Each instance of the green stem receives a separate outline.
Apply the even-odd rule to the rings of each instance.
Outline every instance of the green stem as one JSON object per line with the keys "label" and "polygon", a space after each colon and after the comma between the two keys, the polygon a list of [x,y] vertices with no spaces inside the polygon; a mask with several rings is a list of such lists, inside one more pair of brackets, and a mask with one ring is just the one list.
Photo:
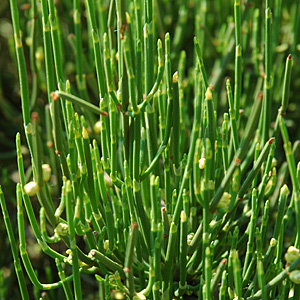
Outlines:
{"label": "green stem", "polygon": [[4,197],[1,186],[0,187],[0,201],[3,217],[4,223],[7,231],[8,237],[10,244],[13,257],[15,270],[21,294],[23,300],[29,300],[29,294],[27,289],[25,280],[21,265],[21,264],[18,253],[16,241],[14,235],[12,226],[7,209]]}
{"label": "green stem", "polygon": [[80,105],[80,106],[85,108],[94,113],[106,117],[108,116],[108,113],[106,111],[102,110],[98,107],[87,101],[71,94],[61,91],[55,91],[53,95],[51,96],[53,99],[57,96],[54,95],[57,95],[63,99],[66,100],[70,101],[75,104]]}

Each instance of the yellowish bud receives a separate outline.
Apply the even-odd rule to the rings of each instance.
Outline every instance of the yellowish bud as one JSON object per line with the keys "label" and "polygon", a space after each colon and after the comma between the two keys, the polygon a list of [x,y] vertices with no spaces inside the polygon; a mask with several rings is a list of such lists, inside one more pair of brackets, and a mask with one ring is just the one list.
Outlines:
{"label": "yellowish bud", "polygon": [[146,297],[141,293],[143,292],[139,292],[138,294],[137,292],[135,296],[133,296],[133,300],[146,300]]}
{"label": "yellowish bud", "polygon": [[24,186],[24,190],[28,196],[35,196],[39,189],[39,187],[37,183],[37,182],[32,181],[28,183]]}
{"label": "yellowish bud", "polygon": [[291,264],[293,262],[300,256],[299,249],[295,248],[294,246],[290,246],[284,256],[286,261],[287,261],[288,264]]}
{"label": "yellowish bud", "polygon": [[33,124],[29,123],[25,126],[25,132],[28,134],[32,134],[32,125]]}
{"label": "yellowish bud", "polygon": [[214,228],[215,228],[217,224],[219,224],[219,222],[217,222],[217,221],[213,219],[209,224],[209,227],[213,229]]}
{"label": "yellowish bud", "polygon": [[230,194],[226,192],[224,192],[217,206],[217,208],[224,208],[224,209],[228,207],[230,203],[231,198],[231,194]]}
{"label": "yellowish bud", "polygon": [[209,180],[208,185],[209,190],[214,190],[215,186],[215,182],[213,180]]}
{"label": "yellowish bud", "polygon": [[292,271],[289,275],[290,280],[296,284],[300,284],[300,272],[299,270],[296,270]]}
{"label": "yellowish bud", "polygon": [[106,251],[109,247],[109,240],[105,240],[104,243],[104,250]]}
{"label": "yellowish bud", "polygon": [[71,266],[72,262],[72,253],[71,249],[67,249],[66,252],[68,255],[68,257],[64,259],[64,262],[70,264]]}
{"label": "yellowish bud", "polygon": [[35,53],[35,59],[38,61],[42,62],[44,59],[44,52],[42,47],[38,47],[36,52]]}
{"label": "yellowish bud", "polygon": [[125,13],[126,17],[126,21],[128,25],[129,24],[131,23],[131,19],[129,14],[128,13],[128,12]]}
{"label": "yellowish bud", "polygon": [[187,245],[189,246],[190,245],[192,240],[193,240],[195,234],[193,232],[189,234],[188,233],[187,240]]}
{"label": "yellowish bud", "polygon": [[43,181],[46,182],[50,180],[51,176],[51,169],[49,165],[50,164],[43,164],[42,167],[42,173]]}
{"label": "yellowish bud", "polygon": [[32,38],[30,37],[26,37],[25,40],[26,45],[29,47],[32,45]]}
{"label": "yellowish bud", "polygon": [[270,245],[271,247],[275,247],[277,244],[277,240],[273,238],[270,240]]}
{"label": "yellowish bud", "polygon": [[85,127],[83,127],[82,131],[82,135],[84,139],[88,139],[88,133]]}
{"label": "yellowish bud", "polygon": [[101,131],[101,121],[99,121],[95,123],[93,127],[94,132],[97,134],[99,134]]}
{"label": "yellowish bud", "polygon": [[181,211],[181,222],[186,222],[187,218],[185,211]]}
{"label": "yellowish bud", "polygon": [[112,299],[119,300],[125,300],[126,299],[124,294],[120,292],[115,292],[113,296],[114,298]]}
{"label": "yellowish bud", "polygon": [[206,159],[205,158],[201,158],[199,161],[199,167],[200,169],[204,169],[206,164]]}
{"label": "yellowish bud", "polygon": [[173,79],[173,83],[177,83],[178,81],[178,72],[176,72],[173,74],[173,78],[171,79]]}
{"label": "yellowish bud", "polygon": [[60,236],[66,236],[68,233],[68,224],[63,223],[59,223],[54,230],[55,233]]}
{"label": "yellowish bud", "polygon": [[277,166],[277,161],[275,157],[274,159],[273,157],[271,166],[272,168]]}
{"label": "yellowish bud", "polygon": [[212,92],[210,87],[208,87],[206,92],[205,95],[206,100],[212,100]]}
{"label": "yellowish bud", "polygon": [[290,192],[288,187],[285,183],[282,188],[281,187],[280,191],[284,196],[288,196]]}

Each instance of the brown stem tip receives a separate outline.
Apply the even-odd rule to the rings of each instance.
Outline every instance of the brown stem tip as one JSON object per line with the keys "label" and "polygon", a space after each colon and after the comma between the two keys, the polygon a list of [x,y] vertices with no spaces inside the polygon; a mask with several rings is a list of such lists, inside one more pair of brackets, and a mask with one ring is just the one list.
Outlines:
{"label": "brown stem tip", "polygon": [[55,101],[59,100],[59,95],[55,92],[51,92],[50,95],[51,98]]}
{"label": "brown stem tip", "polygon": [[274,139],[274,137],[273,137],[269,139],[268,143],[271,144],[273,143]]}
{"label": "brown stem tip", "polygon": [[37,122],[39,118],[39,114],[36,112],[32,112],[31,117],[31,121],[36,122]]}
{"label": "brown stem tip", "polygon": [[103,111],[102,113],[101,111],[101,115],[103,115],[105,117],[109,116],[108,115],[108,113]]}
{"label": "brown stem tip", "polygon": [[133,222],[132,225],[132,229],[134,230],[138,228],[138,226],[137,222]]}
{"label": "brown stem tip", "polygon": [[260,91],[257,96],[259,99],[260,100],[264,99],[263,98],[263,93],[264,92]]}
{"label": "brown stem tip", "polygon": [[237,157],[234,159],[235,161],[236,166],[239,166],[241,163],[241,159]]}

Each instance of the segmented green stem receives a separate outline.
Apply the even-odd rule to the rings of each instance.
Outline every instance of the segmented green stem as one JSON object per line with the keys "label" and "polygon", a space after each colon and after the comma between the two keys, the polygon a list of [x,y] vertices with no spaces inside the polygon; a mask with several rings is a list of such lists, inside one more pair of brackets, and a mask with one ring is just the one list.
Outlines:
{"label": "segmented green stem", "polygon": [[27,289],[25,280],[21,265],[21,264],[17,248],[16,240],[15,239],[12,226],[7,209],[4,197],[1,186],[0,187],[0,201],[3,217],[3,218],[11,247],[11,249],[14,261],[14,266],[17,277],[18,282],[20,289],[21,295],[23,300],[29,300],[29,294]]}

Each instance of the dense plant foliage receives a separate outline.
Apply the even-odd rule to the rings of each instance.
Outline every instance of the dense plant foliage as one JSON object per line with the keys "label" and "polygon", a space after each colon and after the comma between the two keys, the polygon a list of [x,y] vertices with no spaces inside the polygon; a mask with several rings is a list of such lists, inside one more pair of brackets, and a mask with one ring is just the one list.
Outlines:
{"label": "dense plant foliage", "polygon": [[[1,206],[22,299],[89,299],[264,299],[300,299],[300,200],[299,181],[300,175],[298,131],[299,107],[299,56],[300,4],[296,1],[220,1],[84,0],[65,1],[43,0],[26,3],[10,0],[14,39],[15,60],[12,64],[18,71],[24,130],[16,135],[16,155],[19,177],[16,187],[16,202],[0,192]],[[45,271],[32,263],[33,252],[29,241],[38,247],[40,261],[50,261]],[[4,299],[10,292],[5,286],[6,279],[2,271],[0,291]],[[8,214],[6,203],[16,208],[17,214]],[[24,149],[28,149],[30,159],[24,160]],[[5,99],[1,108],[11,107]]]}

